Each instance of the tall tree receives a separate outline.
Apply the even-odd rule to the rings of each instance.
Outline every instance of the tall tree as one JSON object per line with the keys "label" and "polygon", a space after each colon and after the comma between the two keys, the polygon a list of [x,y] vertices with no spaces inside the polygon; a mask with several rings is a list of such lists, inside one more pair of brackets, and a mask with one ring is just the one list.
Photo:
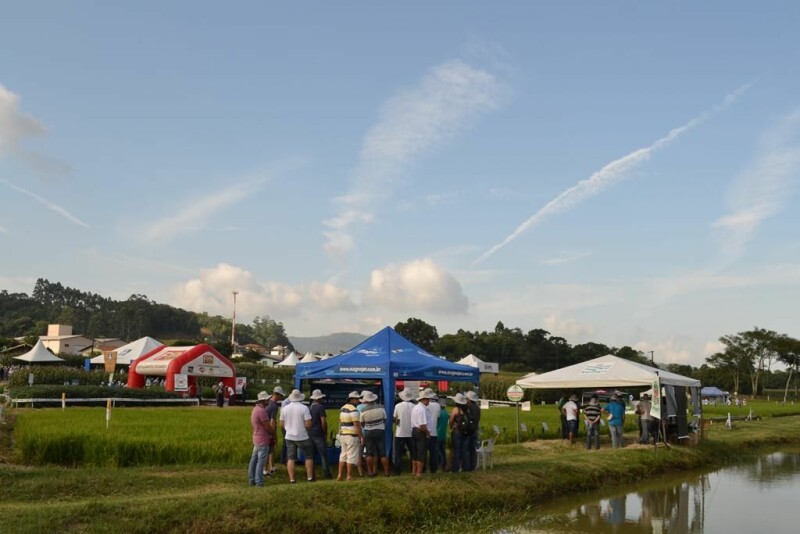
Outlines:
{"label": "tall tree", "polygon": [[422,320],[412,317],[403,322],[398,322],[394,328],[397,332],[416,345],[429,352],[433,352],[435,344],[438,340],[439,336],[436,328]]}
{"label": "tall tree", "polygon": [[797,380],[797,373],[800,372],[800,340],[788,336],[784,334],[775,339],[774,346],[775,351],[779,360],[786,365],[789,370],[785,386],[784,399],[784,404],[788,396],[788,391],[793,373],[795,376],[795,380]]}
{"label": "tall tree", "polygon": [[290,351],[294,349],[287,336],[284,327],[282,323],[276,321],[265,315],[266,316],[257,316],[253,319],[252,326],[252,330],[249,332],[257,342],[269,350],[278,345],[290,347]]}

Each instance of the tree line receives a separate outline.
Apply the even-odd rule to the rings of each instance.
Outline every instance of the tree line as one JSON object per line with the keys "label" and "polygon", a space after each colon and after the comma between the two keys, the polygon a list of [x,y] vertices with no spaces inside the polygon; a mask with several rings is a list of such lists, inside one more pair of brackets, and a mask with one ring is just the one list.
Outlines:
{"label": "tree line", "polygon": [[[89,292],[85,292],[39,278],[30,297],[25,293],[11,293],[6,290],[0,291],[0,347],[16,344],[9,338],[24,336],[30,342],[47,333],[47,324],[64,324],[73,326],[73,332],[91,338],[120,338],[128,342],[148,335],[161,340],[181,340],[210,342],[227,356],[232,353],[230,319],[217,315],[192,312],[150,300],[145,295],[133,294],[127,300],[119,301]],[[254,343],[270,348],[280,345],[292,348],[282,323],[276,321],[267,316],[255,317],[251,324],[236,324],[236,342],[242,345]]]}

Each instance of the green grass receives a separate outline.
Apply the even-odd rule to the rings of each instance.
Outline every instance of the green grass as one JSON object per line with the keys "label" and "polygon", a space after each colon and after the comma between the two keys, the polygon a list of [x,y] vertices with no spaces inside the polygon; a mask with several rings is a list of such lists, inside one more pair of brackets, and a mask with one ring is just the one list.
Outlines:
{"label": "green grass", "polygon": [[[332,481],[289,485],[283,468],[263,489],[246,486],[246,462],[226,460],[230,466],[181,466],[118,468],[0,465],[0,532],[219,532],[260,532],[269,531],[370,533],[401,530],[447,532],[492,532],[554,496],[615,485],[624,485],[665,472],[717,465],[762,452],[764,448],[800,444],[800,417],[781,417],[759,421],[737,421],[732,432],[720,425],[711,425],[707,442],[700,447],[674,447],[670,449],[636,446],[611,450],[605,436],[602,450],[590,452],[553,440],[498,446],[494,469],[457,475],[441,474],[414,481],[408,476],[357,480],[349,484]],[[162,428],[171,428],[172,433],[187,431],[186,439],[202,447],[204,431],[216,432],[209,424],[191,430],[197,419],[179,416],[192,408],[152,410]],[[193,410],[220,426],[219,435],[233,430],[247,413],[245,409]],[[138,413],[127,422],[117,410],[111,423],[145,435],[152,430],[140,424]],[[58,410],[19,413],[20,421],[33,414],[39,423],[51,423]],[[104,420],[95,421],[100,411],[75,409],[75,413],[104,428]],[[248,442],[248,429],[228,436],[227,440]]]}

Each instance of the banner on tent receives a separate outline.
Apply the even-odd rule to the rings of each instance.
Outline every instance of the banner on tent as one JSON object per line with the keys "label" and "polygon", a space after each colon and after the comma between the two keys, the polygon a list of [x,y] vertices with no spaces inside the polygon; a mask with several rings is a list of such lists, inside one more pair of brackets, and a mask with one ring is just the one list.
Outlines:
{"label": "banner on tent", "polygon": [[174,379],[174,391],[188,391],[188,375],[184,374],[179,374],[177,373],[173,375]]}
{"label": "banner on tent", "polygon": [[658,419],[662,419],[662,415],[661,410],[662,399],[660,383],[660,380],[657,376],[652,383],[652,394],[651,409],[650,413],[651,417]]}

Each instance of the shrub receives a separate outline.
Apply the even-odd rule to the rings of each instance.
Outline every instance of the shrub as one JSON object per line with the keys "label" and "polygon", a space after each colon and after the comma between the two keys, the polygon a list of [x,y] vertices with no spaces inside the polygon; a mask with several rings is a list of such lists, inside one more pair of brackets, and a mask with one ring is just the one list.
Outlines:
{"label": "shrub", "polygon": [[89,385],[99,385],[108,379],[108,374],[101,370],[84,371],[83,369],[79,369],[62,366],[32,366],[28,368],[22,368],[18,370],[10,377],[9,384],[11,387],[28,385],[28,377],[29,373],[34,373],[34,385],[43,385],[48,384],[52,385],[61,384],[75,380],[79,380],[80,384]]}
{"label": "shrub", "polygon": [[123,388],[99,386],[34,385],[14,387],[11,391],[12,399],[40,398],[53,399],[60,399],[64,392],[68,398],[127,398],[146,399],[183,398],[182,393],[164,391],[163,388]]}

